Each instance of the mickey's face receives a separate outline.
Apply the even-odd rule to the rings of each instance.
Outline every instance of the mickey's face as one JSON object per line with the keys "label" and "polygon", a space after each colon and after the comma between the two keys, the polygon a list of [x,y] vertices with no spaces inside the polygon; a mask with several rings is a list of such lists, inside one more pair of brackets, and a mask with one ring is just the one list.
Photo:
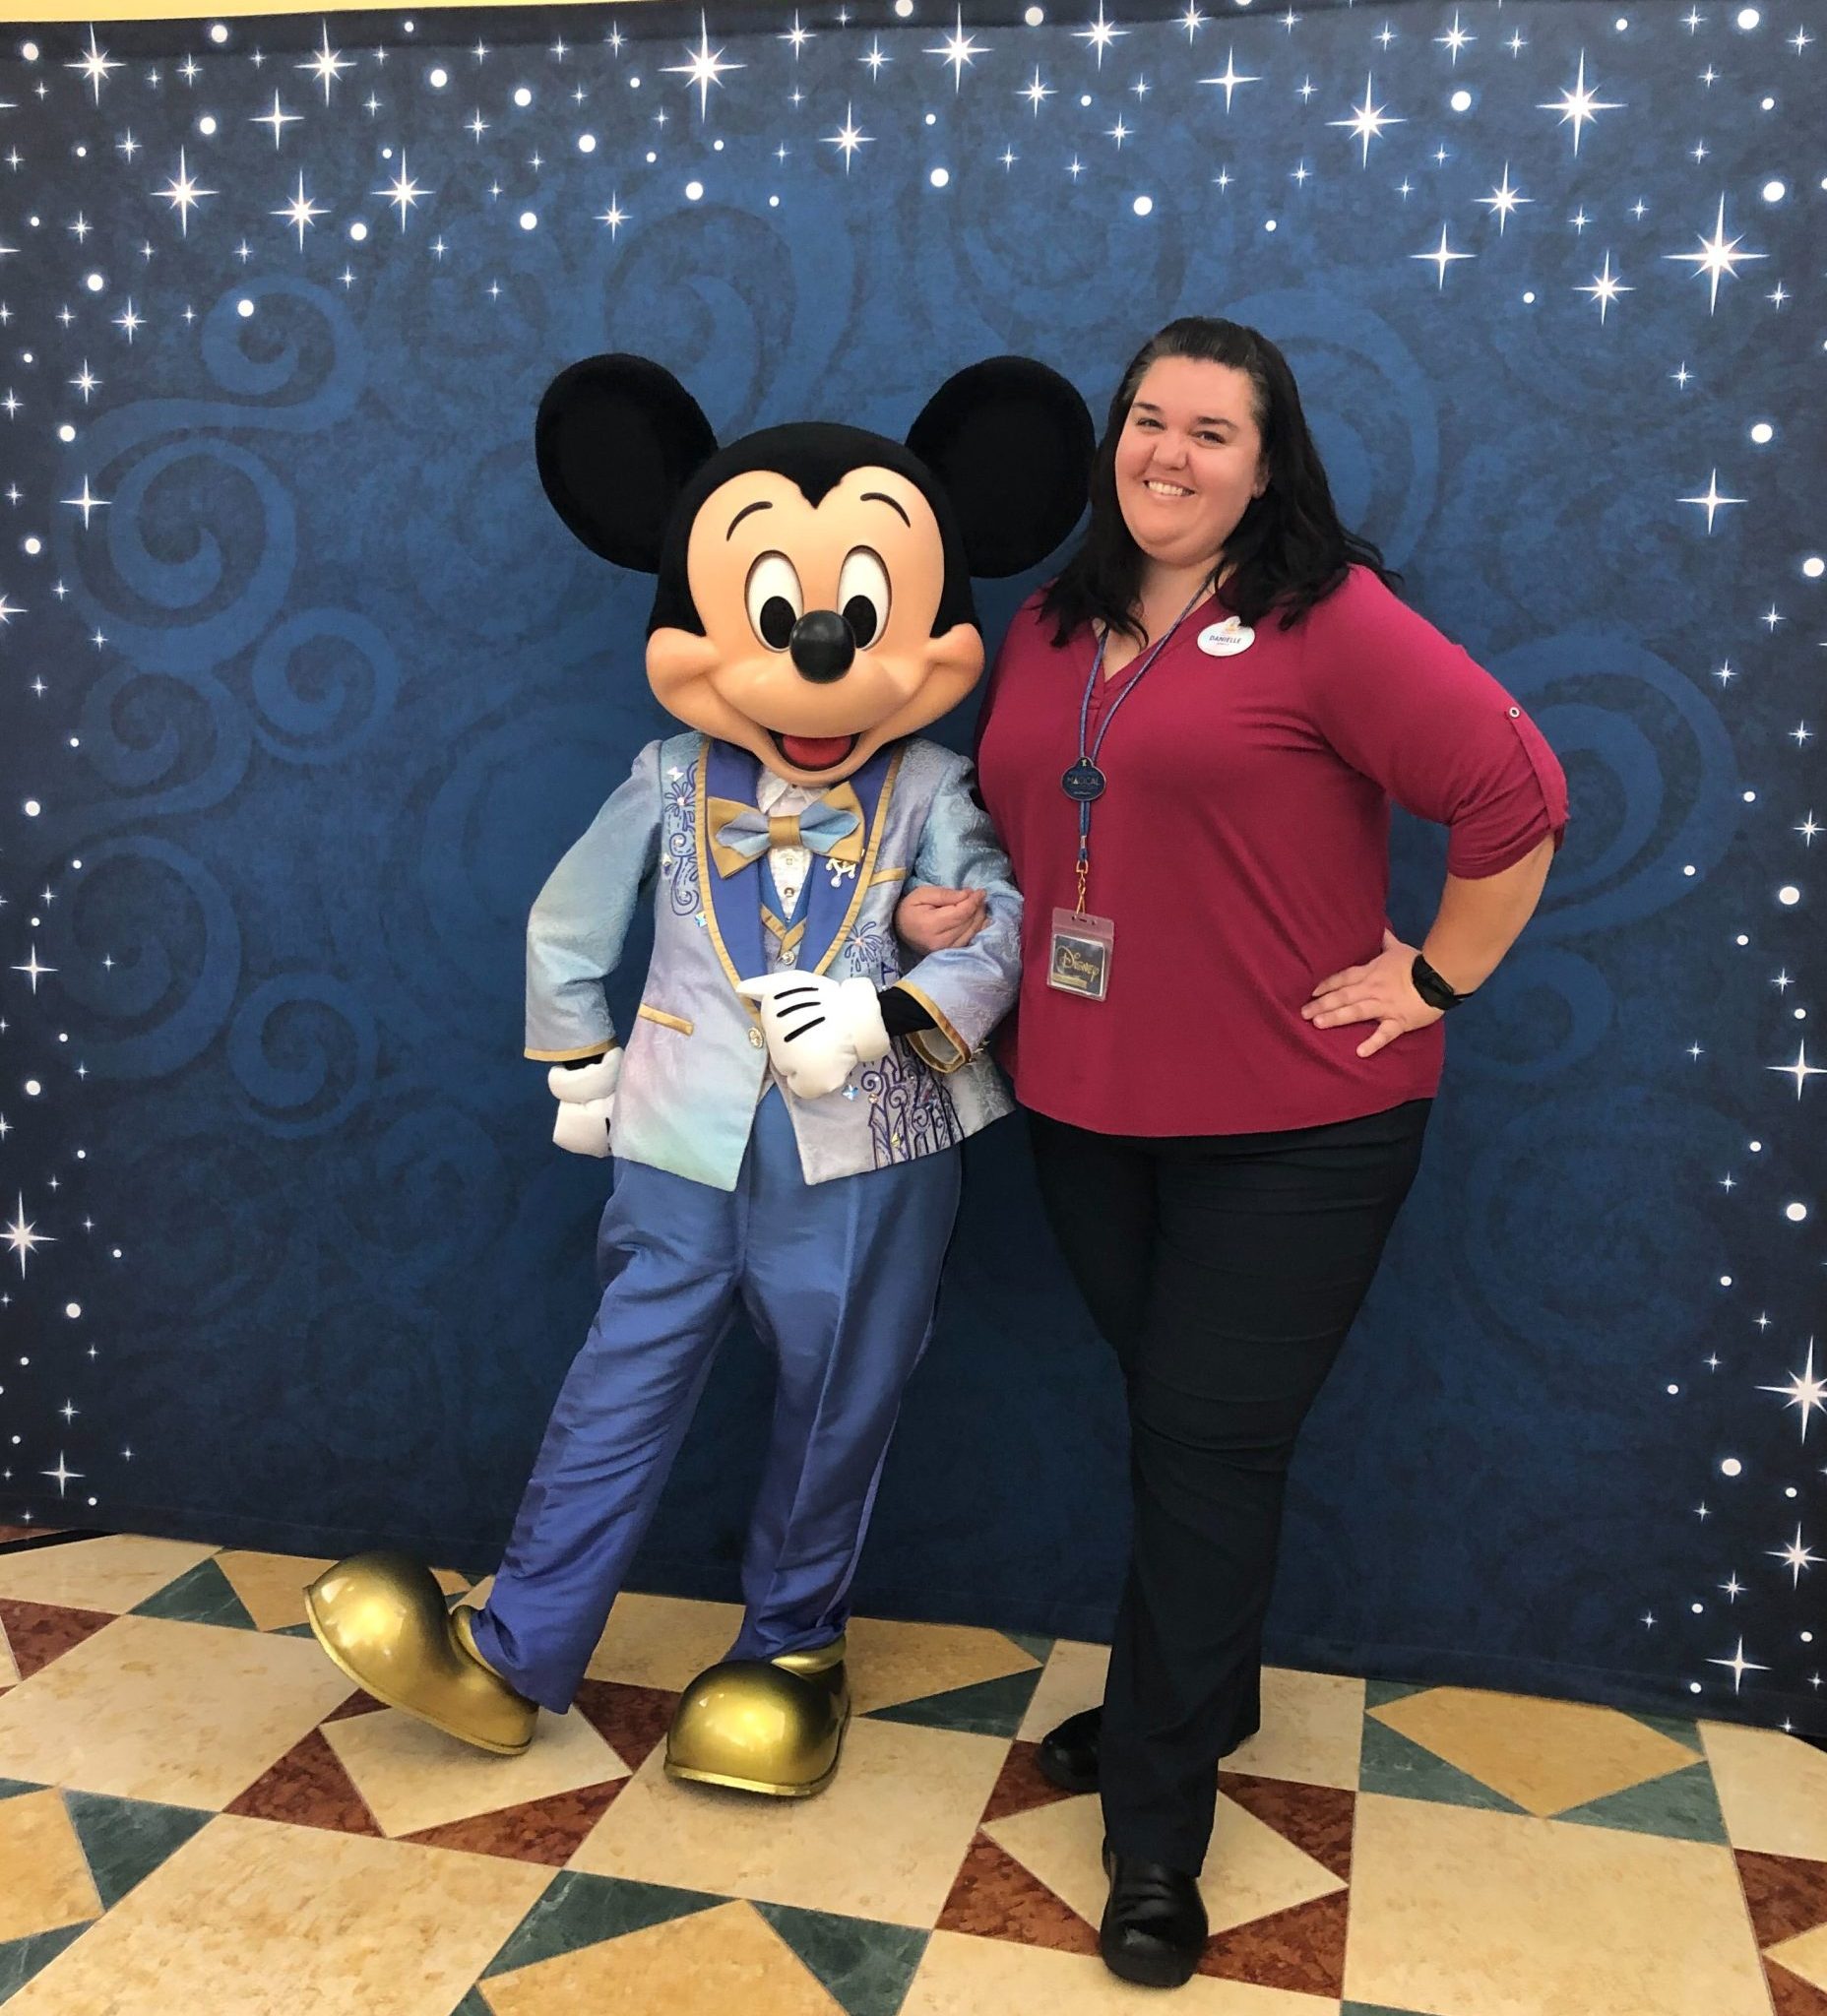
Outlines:
{"label": "mickey's face", "polygon": [[772,771],[793,783],[827,786],[854,773],[883,744],[917,731],[941,717],[972,690],[983,669],[982,638],[970,623],[931,635],[945,581],[944,542],[932,507],[912,480],[882,467],[850,471],[814,507],[788,476],[765,470],[737,474],[709,494],[691,525],[686,553],[687,580],[704,633],[659,627],[648,638],[647,672],[656,696],[671,716],[713,736],[748,748]]}

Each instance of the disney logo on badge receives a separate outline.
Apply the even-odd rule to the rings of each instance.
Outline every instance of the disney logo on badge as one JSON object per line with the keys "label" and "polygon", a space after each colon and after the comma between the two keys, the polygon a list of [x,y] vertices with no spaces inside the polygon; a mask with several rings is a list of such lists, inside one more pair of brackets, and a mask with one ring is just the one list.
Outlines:
{"label": "disney logo on badge", "polygon": [[1238,617],[1231,615],[1217,623],[1208,626],[1199,633],[1197,643],[1201,653],[1215,657],[1234,656],[1250,648],[1255,638],[1254,629],[1241,623]]}

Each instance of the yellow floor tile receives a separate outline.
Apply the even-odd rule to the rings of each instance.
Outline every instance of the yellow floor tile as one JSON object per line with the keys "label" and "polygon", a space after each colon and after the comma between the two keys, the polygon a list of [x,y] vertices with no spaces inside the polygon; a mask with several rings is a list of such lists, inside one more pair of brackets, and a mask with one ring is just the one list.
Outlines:
{"label": "yellow floor tile", "polygon": [[0,1944],[99,1917],[101,1906],[86,1858],[59,1794],[52,1789],[0,1799]]}
{"label": "yellow floor tile", "polygon": [[842,2016],[842,2008],[750,1905],[730,1904],[565,1954],[482,1983],[483,1994],[497,2016]]}
{"label": "yellow floor tile", "polygon": [[[1126,1984],[1110,1975],[1100,1959],[947,1932],[934,1933],[899,2016],[1133,2016],[1163,2004],[1159,1992]],[[1333,2016],[1340,2004],[1327,1998],[1197,1976],[1171,1994],[1172,2016]]]}
{"label": "yellow floor tile", "polygon": [[280,1630],[305,1623],[304,1588],[333,1563],[330,1559],[225,1548],[215,1560],[260,1631]]}
{"label": "yellow floor tile", "polygon": [[1545,1815],[1566,1810],[1694,1764],[1691,1750],[1614,1709],[1496,1692],[1438,1686],[1372,1710],[1377,1719],[1532,1813]]}
{"label": "yellow floor tile", "polygon": [[[1213,1840],[1200,1885],[1214,1933],[1346,1889],[1346,1884],[1298,1848],[1223,1795],[1218,1799]],[[1100,1859],[1103,1830],[1100,1801],[1088,1796],[1062,1800],[989,1823],[982,1830],[1091,1924],[1100,1922],[1109,1887]]]}
{"label": "yellow floor tile", "polygon": [[132,1609],[218,1550],[214,1546],[131,1536],[107,1536],[0,1556],[0,1598],[102,1611],[124,1612]]}
{"label": "yellow floor tile", "polygon": [[534,1744],[518,1757],[499,1757],[473,1748],[399,1711],[387,1710],[326,1724],[323,1732],[385,1833],[396,1837],[628,1776],[628,1767],[581,1714],[554,1716],[541,1710]]}
{"label": "yellow floor tile", "polygon": [[667,1781],[657,1749],[570,1860],[571,1869],[921,1926],[935,1922],[1008,1749],[1002,1739],[881,1722],[851,1723],[837,1777],[826,1791],[807,1800],[775,1800]]}
{"label": "yellow floor tile", "polygon": [[308,1640],[138,1616],[120,1616],[0,1698],[0,1775],[103,1794],[204,1808],[219,1808],[230,1801],[350,1693],[348,1683]]}
{"label": "yellow floor tile", "polygon": [[1405,2009],[1483,2016],[1768,2016],[1769,2004],[1732,1853],[1725,1847],[1364,1794],[1357,1799],[1345,1991],[1347,1999]]}
{"label": "yellow floor tile", "polygon": [[1827,1993],[1827,1923],[1765,1950],[1767,1956],[1818,1988]]}
{"label": "yellow floor tile", "polygon": [[551,1879],[551,1870],[520,1862],[229,1816],[217,1817],[7,2003],[8,2016],[419,2016],[452,2009]]}
{"label": "yellow floor tile", "polygon": [[0,1623],[0,1687],[14,1685],[19,1679],[18,1669],[5,1630],[4,1623]]}
{"label": "yellow floor tile", "polygon": [[1262,1730],[1225,1760],[1225,1768],[1253,1775],[1349,1790],[1358,1785],[1365,1690],[1363,1679],[1265,1667],[1262,1677]]}
{"label": "yellow floor tile", "polygon": [[741,1627],[740,1606],[658,1597],[629,1592],[619,1597],[587,1670],[588,1677],[676,1691],[683,1689],[698,1673],[724,1657]]}
{"label": "yellow floor tile", "polygon": [[847,1631],[847,1662],[855,1712],[860,1714],[993,1679],[1034,1671],[1040,1663],[996,1630],[854,1618]]}
{"label": "yellow floor tile", "polygon": [[1108,1646],[1065,1640],[1056,1641],[1018,1732],[1020,1740],[1038,1741],[1061,1720],[1102,1702],[1109,1655]]}
{"label": "yellow floor tile", "polygon": [[1705,1722],[1700,1727],[1729,1836],[1734,1848],[1827,1861],[1827,1754],[1779,1732]]}

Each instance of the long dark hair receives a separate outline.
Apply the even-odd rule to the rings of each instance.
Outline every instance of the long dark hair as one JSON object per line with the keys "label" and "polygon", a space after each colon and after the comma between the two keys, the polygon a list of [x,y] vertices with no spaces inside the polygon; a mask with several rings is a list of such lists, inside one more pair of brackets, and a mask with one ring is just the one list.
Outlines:
{"label": "long dark hair", "polygon": [[1401,582],[1373,544],[1343,527],[1304,416],[1292,372],[1279,347],[1253,328],[1219,318],[1183,317],[1166,325],[1142,346],[1122,374],[1092,468],[1089,528],[1080,546],[1045,592],[1040,613],[1055,622],[1054,644],[1061,645],[1083,625],[1094,621],[1142,639],[1134,609],[1146,562],[1123,518],[1115,490],[1114,466],[1117,444],[1143,377],[1158,358],[1189,358],[1228,365],[1248,374],[1268,471],[1268,488],[1249,504],[1217,562],[1233,570],[1217,593],[1220,603],[1252,627],[1276,610],[1285,629],[1342,585],[1352,563],[1365,565],[1392,589]]}

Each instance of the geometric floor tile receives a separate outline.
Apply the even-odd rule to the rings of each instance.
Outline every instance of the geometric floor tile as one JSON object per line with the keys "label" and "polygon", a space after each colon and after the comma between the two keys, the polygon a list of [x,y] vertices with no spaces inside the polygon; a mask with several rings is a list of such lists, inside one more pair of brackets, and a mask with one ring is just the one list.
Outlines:
{"label": "geometric floor tile", "polygon": [[1514,1813],[1523,1810],[1502,1796],[1387,1726],[1372,1712],[1364,1721],[1358,1784],[1360,1791],[1390,1796]]}
{"label": "geometric floor tile", "polygon": [[569,1865],[581,1870],[925,1928],[936,1922],[1001,1765],[1007,1745],[995,1738],[859,1719],[850,1725],[836,1778],[815,1799],[774,1800],[666,1780],[658,1750],[627,1785]]}
{"label": "geometric floor tile", "polygon": [[239,1596],[213,1558],[205,1560],[134,1607],[133,1614],[250,1630],[258,1628]]}
{"label": "geometric floor tile", "polygon": [[1827,1862],[1776,1857],[1740,1850],[1735,1858],[1755,1939],[1761,1949],[1769,1948],[1827,1923]]}
{"label": "geometric floor tile", "polygon": [[848,2016],[896,2016],[930,1935],[921,1930],[764,1903],[754,1908],[833,1996]]}
{"label": "geometric floor tile", "polygon": [[1778,1732],[1718,1723],[1704,1723],[1701,1732],[1730,1837],[1735,1847],[1765,1854],[1827,1861],[1827,1754]]}
{"label": "geometric floor tile", "polygon": [[15,1679],[26,1680],[53,1660],[113,1620],[114,1612],[55,1606],[20,1600],[0,1600],[0,1629],[5,1635]]}
{"label": "geometric floor tile", "polygon": [[496,1756],[464,1744],[400,1710],[387,1710],[327,1723],[322,1732],[385,1834],[396,1838],[628,1777],[627,1766],[583,1715],[539,1713],[532,1745],[518,1756]]}
{"label": "geometric floor tile", "polygon": [[88,1924],[80,1922],[16,1941],[0,1943],[0,2003],[5,2003],[29,1981],[62,1951],[88,1930]]}
{"label": "geometric floor tile", "polygon": [[404,1838],[423,1845],[507,1857],[561,1869],[608,1809],[627,1778],[582,1788],[415,1831]]}
{"label": "geometric floor tile", "polygon": [[1040,1670],[1037,1667],[1021,1672],[876,1709],[872,1714],[875,1720],[1011,1737],[1023,1720]]}
{"label": "geometric floor tile", "polygon": [[97,1918],[106,1907],[93,1879],[79,1838],[56,1789],[43,1789],[0,1801],[0,1944],[12,1942]]}
{"label": "geometric floor tile", "polygon": [[1024,1741],[1037,1742],[1059,1722],[1102,1701],[1109,1656],[1108,1646],[1062,1639],[1055,1643],[1017,1734]]}
{"label": "geometric floor tile", "polygon": [[304,1588],[334,1563],[327,1559],[227,1548],[214,1558],[216,1566],[226,1579],[258,1629],[268,1632],[305,1624]]}
{"label": "geometric floor tile", "polygon": [[0,1554],[0,1598],[119,1613],[129,1611],[217,1550],[209,1545],[124,1535],[88,1539],[13,1554]]}
{"label": "geometric floor tile", "polygon": [[[1100,1959],[939,1930],[933,1933],[899,2016],[1135,2016],[1162,1999],[1113,1978]],[[1295,1992],[1197,1975],[1170,1997],[1173,2016],[1330,2016],[1337,2003]],[[1477,2009],[1463,2016],[1497,2016]]]}
{"label": "geometric floor tile", "polygon": [[1682,1839],[1722,1844],[1729,1840],[1709,1767],[1700,1760],[1689,1767],[1586,1804],[1558,1812],[1555,1817],[1564,1822],[1616,1828]]}
{"label": "geometric floor tile", "polygon": [[223,1811],[234,1815],[378,1837],[382,1831],[320,1728],[311,1732],[224,1806]]}
{"label": "geometric floor tile", "polygon": [[1075,1954],[1094,1955],[1099,1951],[1096,1927],[984,1832],[978,1832],[966,1856],[938,1920],[939,1930]]}
{"label": "geometric floor tile", "polygon": [[219,1809],[257,1779],[347,1695],[347,1681],[312,1647],[282,1637],[125,1614],[0,1698],[0,1773],[170,1805]]}
{"label": "geometric floor tile", "polygon": [[1812,1930],[1802,1933],[1766,1950],[1764,1956],[1767,1963],[1779,1965],[1818,1990],[1827,1992],[1827,1926],[1818,1926]]}
{"label": "geometric floor tile", "polygon": [[1226,1769],[1260,1777],[1353,1790],[1358,1786],[1364,1720],[1365,1683],[1361,1679],[1269,1668],[1262,1673],[1262,1729],[1225,1760]]}
{"label": "geometric floor tile", "polygon": [[662,1689],[677,1694],[701,1671],[724,1658],[736,1638],[743,1617],[739,1605],[658,1597],[626,1591],[617,1598],[602,1634],[586,1670],[590,1678]]}
{"label": "geometric floor tile", "polygon": [[211,1817],[208,1812],[73,1791],[64,1792],[64,1801],[104,1909],[110,1909],[203,1827]]}
{"label": "geometric floor tile", "polygon": [[1827,2016],[1827,1990],[1816,1987],[1767,1955],[1765,1966],[1774,2016]]}
{"label": "geometric floor tile", "polygon": [[728,1900],[710,1894],[562,1871],[555,1877],[487,1967],[486,1977],[517,1971],[562,1954],[710,1909]]}
{"label": "geometric floor tile", "polygon": [[1352,1918],[1345,1985],[1348,1998],[1374,2006],[1485,2016],[1768,2016],[1763,1978],[1730,1851],[1712,1845],[1360,1794],[1353,1849]]}
{"label": "geometric floor tile", "polygon": [[0,1616],[0,1686],[9,1686],[17,1682],[21,1676],[14,1659],[5,1627],[4,1618]]}
{"label": "geometric floor tile", "polygon": [[432,2007],[451,2009],[551,1877],[534,1865],[219,1815],[21,1990],[6,2016],[173,2016],[173,2012],[234,2012],[234,2016],[295,2016],[303,2010],[360,2011],[362,2016],[415,2016]]}
{"label": "geometric floor tile", "polygon": [[1454,1687],[1438,1687],[1372,1711],[1373,1718],[1539,1817],[1592,1802],[1693,1764],[1693,1751],[1616,1710],[1576,1703]]}
{"label": "geometric floor tile", "polygon": [[665,1690],[588,1678],[581,1682],[572,1710],[587,1719],[632,1772],[639,1769],[651,1752],[667,1737],[678,1696]]}
{"label": "geometric floor tile", "polygon": [[861,1715],[937,1696],[947,1696],[990,1682],[1021,1676],[1029,1681],[1028,1694],[1041,1670],[1041,1663],[998,1631],[972,1627],[911,1624],[877,1619],[854,1619],[847,1631],[847,1668],[853,1693],[852,1712]]}
{"label": "geometric floor tile", "polygon": [[687,1919],[677,1919],[543,1960],[516,1972],[491,1975],[478,1986],[496,2016],[841,2016],[842,2007],[749,1903],[728,1901]]}

